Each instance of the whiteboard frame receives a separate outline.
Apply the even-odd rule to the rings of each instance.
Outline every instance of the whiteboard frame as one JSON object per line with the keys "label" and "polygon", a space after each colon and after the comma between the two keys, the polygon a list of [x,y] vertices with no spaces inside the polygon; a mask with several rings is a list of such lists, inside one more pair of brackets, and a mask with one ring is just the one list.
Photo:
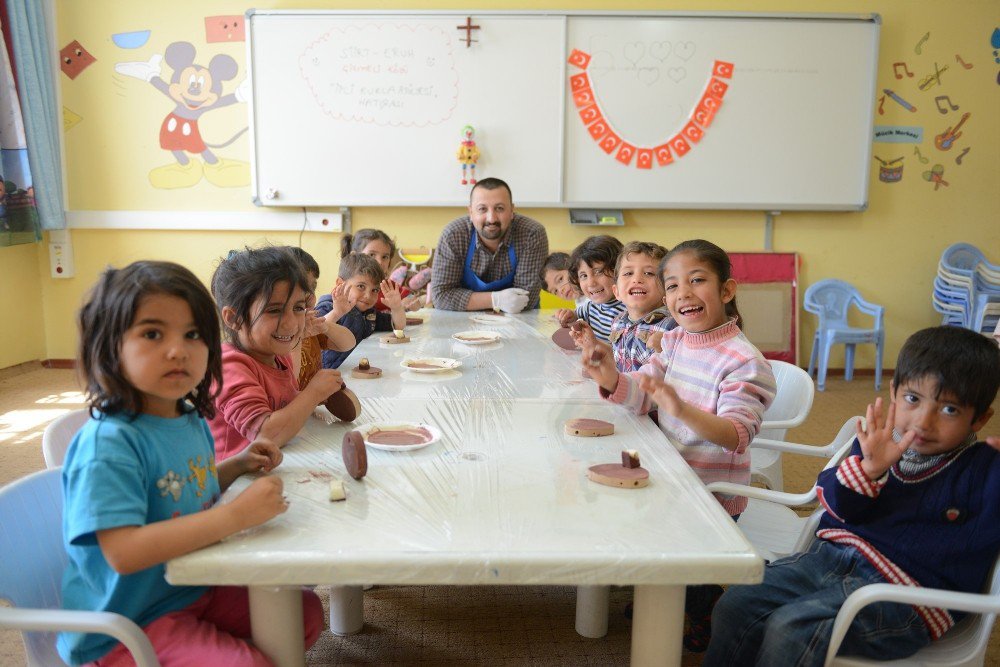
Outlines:
{"label": "whiteboard frame", "polygon": [[[847,13],[692,11],[645,11],[625,12],[606,10],[471,10],[439,9],[431,10],[293,9],[250,9],[245,12],[246,25],[250,26],[255,16],[318,16],[358,17],[373,16],[428,17],[467,14],[480,18],[499,17],[539,17],[562,18],[563,46],[563,63],[568,56],[568,22],[574,17],[655,18],[679,18],[842,21],[847,22],[872,22],[877,28],[870,55],[873,65],[865,90],[876,91],[882,18],[879,13]],[[867,120],[867,158],[862,166],[865,200],[858,205],[823,205],[782,202],[749,205],[744,203],[703,203],[633,202],[621,200],[566,200],[566,94],[561,95],[559,128],[560,172],[557,202],[514,201],[520,207],[568,209],[573,208],[605,208],[667,210],[715,210],[780,211],[865,211],[868,207],[873,150],[872,141],[875,120],[873,112]],[[248,104],[252,202],[259,207],[303,207],[303,203],[274,201],[258,189],[256,140],[255,103]],[[396,207],[455,207],[456,201],[433,201],[393,202],[384,206]],[[248,29],[246,37],[246,76],[253,82],[252,29]],[[326,202],[304,206],[357,206],[352,202]]]}

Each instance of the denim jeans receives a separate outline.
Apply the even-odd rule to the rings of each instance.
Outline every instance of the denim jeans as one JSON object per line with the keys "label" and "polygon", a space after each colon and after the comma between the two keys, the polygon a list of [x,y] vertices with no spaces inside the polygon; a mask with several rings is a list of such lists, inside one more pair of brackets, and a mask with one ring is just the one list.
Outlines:
{"label": "denim jeans", "polygon": [[[730,587],[715,606],[712,621],[712,639],[703,663],[704,667],[749,665],[786,666],[823,665],[835,618],[845,599],[854,591],[866,585],[887,582],[855,548],[816,539],[808,551],[775,561],[766,566],[763,584]],[[838,654],[860,656],[887,660],[905,658],[931,642],[925,625],[911,605],[883,602],[867,606],[854,618]]]}

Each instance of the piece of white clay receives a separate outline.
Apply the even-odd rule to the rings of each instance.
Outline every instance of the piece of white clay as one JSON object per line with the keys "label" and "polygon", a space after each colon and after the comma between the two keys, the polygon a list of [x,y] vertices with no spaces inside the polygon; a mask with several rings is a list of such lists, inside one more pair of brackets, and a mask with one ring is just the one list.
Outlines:
{"label": "piece of white clay", "polygon": [[393,332],[396,337],[396,338],[401,339],[405,337],[404,331],[400,329],[394,329]]}
{"label": "piece of white clay", "polygon": [[342,480],[331,480],[329,492],[329,501],[339,501],[346,500],[346,492]]}

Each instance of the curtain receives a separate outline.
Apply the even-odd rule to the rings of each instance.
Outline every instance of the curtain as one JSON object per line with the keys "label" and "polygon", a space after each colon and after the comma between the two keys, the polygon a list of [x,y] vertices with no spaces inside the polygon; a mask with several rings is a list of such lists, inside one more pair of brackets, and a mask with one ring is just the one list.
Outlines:
{"label": "curtain", "polygon": [[[54,51],[52,30],[46,19],[46,7],[52,7],[51,3],[37,0],[4,0],[18,88],[12,90],[20,106],[23,122],[23,134],[27,140],[19,145],[27,154],[26,164],[31,166],[26,175],[32,182],[18,183],[19,191],[28,192],[38,224],[45,230],[65,229],[60,145],[61,115],[57,100],[51,55]],[[9,62],[6,67],[8,74],[11,70]]]}

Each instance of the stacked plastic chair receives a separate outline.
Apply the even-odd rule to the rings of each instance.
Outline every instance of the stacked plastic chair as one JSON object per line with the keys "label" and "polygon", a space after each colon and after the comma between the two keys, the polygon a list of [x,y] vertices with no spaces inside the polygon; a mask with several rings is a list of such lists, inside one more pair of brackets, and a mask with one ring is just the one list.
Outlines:
{"label": "stacked plastic chair", "polygon": [[977,247],[966,243],[957,243],[945,249],[940,259],[932,297],[933,306],[943,317],[942,324],[959,326],[983,333],[990,334],[996,329],[1000,320],[1000,265],[991,264]]}

